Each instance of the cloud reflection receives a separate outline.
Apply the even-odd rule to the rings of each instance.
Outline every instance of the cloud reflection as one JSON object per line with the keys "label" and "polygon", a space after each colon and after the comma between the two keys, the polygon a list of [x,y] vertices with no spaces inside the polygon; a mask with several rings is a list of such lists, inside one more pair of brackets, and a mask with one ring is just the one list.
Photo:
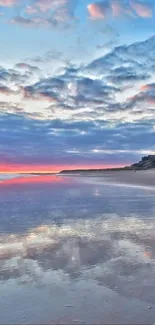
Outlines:
{"label": "cloud reflection", "polygon": [[[155,220],[141,220],[136,217],[130,218],[121,218],[116,215],[105,220],[101,217],[91,220],[68,221],[61,225],[43,225],[36,227],[21,235],[12,234],[1,236],[0,243],[0,281],[6,281],[10,279],[15,279],[20,283],[31,283],[39,285],[44,284],[44,279],[47,273],[51,278],[54,271],[61,272],[67,276],[70,281],[81,278],[96,280],[98,284],[111,288],[126,296],[132,296],[144,300],[152,301],[153,296],[147,293],[152,285],[153,274],[155,274]],[[145,291],[141,297],[142,286],[141,285],[143,280]],[[151,288],[155,295],[155,287]]]}

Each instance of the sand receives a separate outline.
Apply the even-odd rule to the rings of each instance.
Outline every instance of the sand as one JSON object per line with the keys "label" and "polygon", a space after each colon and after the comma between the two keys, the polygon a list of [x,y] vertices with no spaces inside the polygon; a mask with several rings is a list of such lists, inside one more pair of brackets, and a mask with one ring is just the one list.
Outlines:
{"label": "sand", "polygon": [[96,183],[96,181],[98,182],[108,184],[122,185],[138,187],[144,187],[149,188],[155,190],[155,169],[151,169],[149,170],[129,171],[126,170],[122,171],[118,171],[92,172],[81,172],[80,174],[68,173],[64,175],[61,174],[61,176],[66,177],[73,177],[80,178],[82,177],[89,182],[90,178],[92,179],[92,177]]}
{"label": "sand", "polygon": [[[0,197],[0,213],[1,217],[0,242],[0,307],[0,324],[114,324],[155,324],[155,203],[153,191],[129,188],[124,188],[124,184],[131,186],[150,187],[155,188],[155,171],[151,171],[128,171],[93,173],[75,177],[71,176],[66,182],[41,183],[34,186],[30,183],[20,186],[1,188]],[[106,185],[106,183],[110,184],[121,185],[122,189]]]}
{"label": "sand", "polygon": [[103,180],[114,183],[139,186],[154,187],[155,189],[155,170],[145,170],[143,171],[121,171],[102,173],[102,177],[105,179]]}

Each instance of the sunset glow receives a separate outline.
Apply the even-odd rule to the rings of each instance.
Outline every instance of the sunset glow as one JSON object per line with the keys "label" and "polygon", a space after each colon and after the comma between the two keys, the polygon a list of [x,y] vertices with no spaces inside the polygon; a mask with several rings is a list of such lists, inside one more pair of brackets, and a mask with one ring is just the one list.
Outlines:
{"label": "sunset glow", "polygon": [[0,84],[0,173],[49,173],[57,173],[63,170],[116,168],[133,164],[148,152],[153,155],[155,148],[155,88],[154,65],[155,32],[155,0],[149,0],[80,0],[0,0],[0,22],[2,33],[1,41]]}
{"label": "sunset glow", "polygon": [[58,173],[63,170],[86,169],[103,169],[110,168],[123,167],[123,164],[122,166],[118,165],[76,165],[69,166],[65,165],[57,165],[59,166],[51,165],[36,165],[16,164],[0,164],[0,173],[3,174],[15,173],[15,174],[19,173],[20,174],[27,173],[25,174],[38,173],[42,173],[40,174],[49,173]]}

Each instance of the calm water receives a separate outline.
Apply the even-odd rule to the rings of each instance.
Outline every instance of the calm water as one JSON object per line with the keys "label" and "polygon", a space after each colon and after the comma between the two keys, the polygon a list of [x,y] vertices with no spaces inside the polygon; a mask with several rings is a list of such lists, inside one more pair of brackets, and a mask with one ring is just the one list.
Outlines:
{"label": "calm water", "polygon": [[44,177],[40,182],[12,182],[0,185],[0,324],[50,324],[54,323],[61,324],[67,323],[74,324],[94,323],[99,324],[155,324],[155,191],[141,188],[119,186],[104,184],[98,178],[66,178],[49,180]]}

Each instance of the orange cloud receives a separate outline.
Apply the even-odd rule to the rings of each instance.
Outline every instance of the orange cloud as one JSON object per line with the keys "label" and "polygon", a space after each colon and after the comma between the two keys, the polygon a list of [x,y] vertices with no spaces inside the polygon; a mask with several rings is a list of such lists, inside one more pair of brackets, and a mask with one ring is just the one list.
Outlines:
{"label": "orange cloud", "polygon": [[150,258],[152,258],[152,252],[150,251],[144,251],[144,256]]}
{"label": "orange cloud", "polygon": [[155,84],[144,84],[146,85],[142,85],[140,88],[141,91],[147,91],[151,90],[155,88]]}
{"label": "orange cloud", "polygon": [[145,5],[141,3],[133,1],[130,2],[132,9],[134,9],[136,11],[137,15],[141,17],[146,18],[152,17],[152,8],[147,5]]}
{"label": "orange cloud", "polygon": [[17,0],[0,0],[0,6],[9,7],[10,7],[14,6],[17,2]]}
{"label": "orange cloud", "polygon": [[99,3],[95,3],[93,4],[89,4],[87,7],[90,17],[95,20],[100,19],[104,19],[107,13],[107,6],[106,8],[103,4]]}
{"label": "orange cloud", "polygon": [[143,84],[140,88],[141,91],[146,91],[150,89],[150,85],[146,84],[144,86]]}

